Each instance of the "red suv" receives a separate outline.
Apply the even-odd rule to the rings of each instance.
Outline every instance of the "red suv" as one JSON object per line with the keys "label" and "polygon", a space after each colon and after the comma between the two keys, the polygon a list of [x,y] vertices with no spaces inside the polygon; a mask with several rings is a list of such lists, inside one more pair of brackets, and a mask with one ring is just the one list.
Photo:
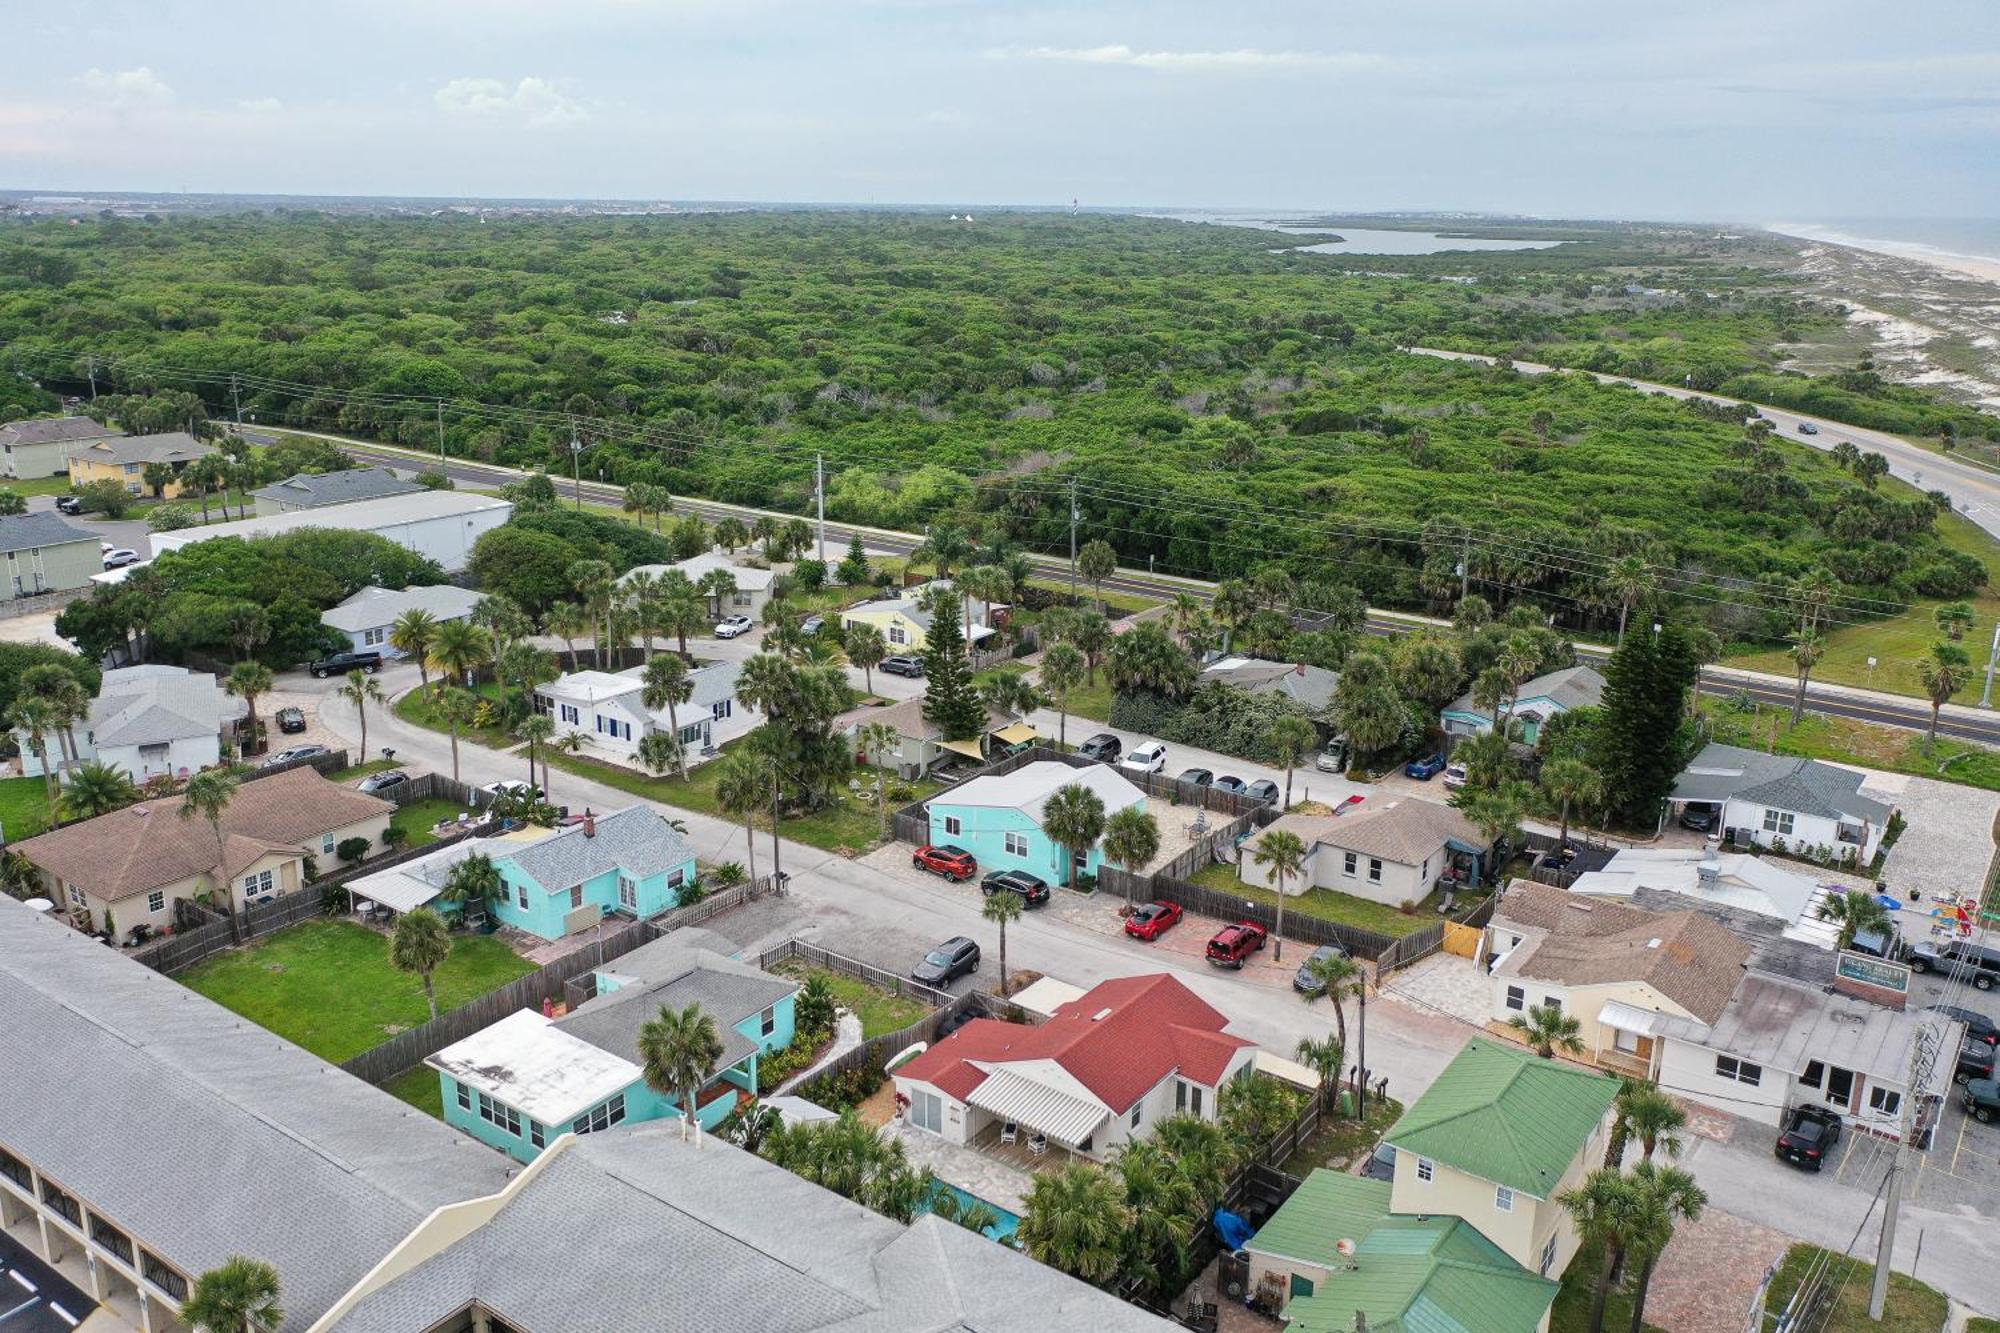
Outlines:
{"label": "red suv", "polygon": [[1250,954],[1263,949],[1267,936],[1265,929],[1254,923],[1242,922],[1225,926],[1212,937],[1206,946],[1206,957],[1212,964],[1239,969]]}
{"label": "red suv", "polygon": [[975,858],[967,850],[949,845],[927,845],[917,849],[912,858],[913,867],[939,875],[955,882],[964,882],[977,875],[978,867]]}
{"label": "red suv", "polygon": [[1181,920],[1184,914],[1180,906],[1171,902],[1156,901],[1137,908],[1124,924],[1124,932],[1129,936],[1148,942],[1155,941],[1162,934]]}

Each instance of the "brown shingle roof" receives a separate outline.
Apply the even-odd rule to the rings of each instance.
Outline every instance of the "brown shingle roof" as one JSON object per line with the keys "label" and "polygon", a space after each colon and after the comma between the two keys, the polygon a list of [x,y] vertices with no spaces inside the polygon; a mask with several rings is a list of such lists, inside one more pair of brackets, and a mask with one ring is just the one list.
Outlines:
{"label": "brown shingle roof", "polygon": [[[115,901],[149,889],[213,871],[217,864],[215,836],[204,818],[180,818],[181,797],[173,796],[138,804],[26,840],[14,848],[34,865],[107,901]],[[327,833],[394,810],[392,803],[327,781],[307,766],[241,784],[222,816],[226,876],[275,847],[306,849]]]}
{"label": "brown shingle roof", "polygon": [[1415,798],[1403,798],[1371,810],[1366,806],[1352,813],[1341,815],[1284,815],[1250,841],[1254,846],[1273,829],[1284,828],[1296,833],[1308,847],[1322,844],[1405,865],[1418,865],[1451,840],[1484,848],[1489,840],[1455,808]]}
{"label": "brown shingle roof", "polygon": [[1690,911],[1658,913],[1598,902],[1581,911],[1567,892],[1547,886],[1515,882],[1496,909],[1495,918],[1539,926],[1550,933],[1503,966],[1508,973],[1572,986],[1643,982],[1705,1023],[1715,1022],[1742,981],[1752,946],[1700,913]]}

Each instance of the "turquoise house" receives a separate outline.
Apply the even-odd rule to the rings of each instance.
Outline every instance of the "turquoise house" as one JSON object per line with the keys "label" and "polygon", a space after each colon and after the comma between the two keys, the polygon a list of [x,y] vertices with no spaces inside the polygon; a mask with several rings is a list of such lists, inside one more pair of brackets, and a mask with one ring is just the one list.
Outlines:
{"label": "turquoise house", "polygon": [[596,995],[560,1017],[522,1009],[426,1060],[438,1073],[446,1122],[525,1163],[564,1133],[589,1134],[618,1124],[681,1116],[678,1096],[656,1092],[646,1083],[639,1047],[639,1030],[664,1008],[678,1012],[695,1004],[714,1021],[723,1050],[695,1098],[695,1120],[705,1129],[714,1130],[739,1103],[756,1094],[758,1059],[789,1046],[794,1036],[796,984],[676,936],[717,937],[693,930],[671,933],[592,972]]}
{"label": "turquoise house", "polygon": [[1119,809],[1145,807],[1145,793],[1111,767],[1099,763],[1076,768],[1056,761],[1037,761],[1005,775],[978,777],[942,794],[926,806],[931,844],[956,846],[974,854],[983,872],[1002,869],[1023,869],[1057,885],[1073,882],[1075,872],[1094,874],[1103,862],[1101,847],[1094,845],[1076,857],[1074,867],[1065,868],[1066,852],[1041,826],[1048,799],[1065,786],[1081,786],[1099,796],[1107,817]]}
{"label": "turquoise house", "polygon": [[[1600,705],[1605,683],[1601,674],[1589,666],[1576,666],[1545,673],[1522,683],[1511,716],[1525,745],[1538,744],[1543,724],[1555,716],[1579,708]],[[1449,742],[1492,731],[1496,723],[1495,717],[1476,704],[1469,692],[1442,710],[1441,723]]]}

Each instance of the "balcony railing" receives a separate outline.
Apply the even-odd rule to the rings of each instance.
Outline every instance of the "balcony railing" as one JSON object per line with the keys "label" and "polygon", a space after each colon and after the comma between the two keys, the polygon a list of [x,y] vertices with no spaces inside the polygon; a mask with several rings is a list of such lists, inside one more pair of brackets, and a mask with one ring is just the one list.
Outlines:
{"label": "balcony railing", "polygon": [[178,1302],[186,1300],[189,1290],[187,1280],[152,1253],[141,1250],[141,1272],[148,1282]]}
{"label": "balcony railing", "polygon": [[44,1204],[74,1226],[81,1228],[83,1224],[81,1207],[77,1200],[46,1180],[42,1181],[41,1194]]}
{"label": "balcony railing", "polygon": [[22,1160],[3,1150],[0,1150],[0,1174],[31,1193],[34,1189],[32,1172]]}
{"label": "balcony railing", "polygon": [[131,1240],[121,1231],[93,1213],[90,1218],[89,1232],[91,1239],[129,1265],[134,1263],[134,1250]]}
{"label": "balcony railing", "polygon": [[1597,1051],[1595,1058],[1600,1065],[1610,1071],[1641,1079],[1650,1079],[1652,1072],[1650,1058],[1611,1049]]}

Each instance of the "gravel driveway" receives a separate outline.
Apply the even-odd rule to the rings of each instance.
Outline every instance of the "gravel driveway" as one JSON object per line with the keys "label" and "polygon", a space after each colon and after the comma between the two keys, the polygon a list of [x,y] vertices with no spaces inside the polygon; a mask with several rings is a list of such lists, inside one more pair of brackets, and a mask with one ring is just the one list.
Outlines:
{"label": "gravel driveway", "polygon": [[1863,792],[1898,806],[1908,826],[1886,856],[1882,873],[1891,893],[1903,898],[1921,890],[1927,898],[1945,893],[1978,895],[1984,886],[1994,850],[1992,834],[1996,814],[2000,814],[2000,793],[1914,776],[1878,773],[1869,777]]}

